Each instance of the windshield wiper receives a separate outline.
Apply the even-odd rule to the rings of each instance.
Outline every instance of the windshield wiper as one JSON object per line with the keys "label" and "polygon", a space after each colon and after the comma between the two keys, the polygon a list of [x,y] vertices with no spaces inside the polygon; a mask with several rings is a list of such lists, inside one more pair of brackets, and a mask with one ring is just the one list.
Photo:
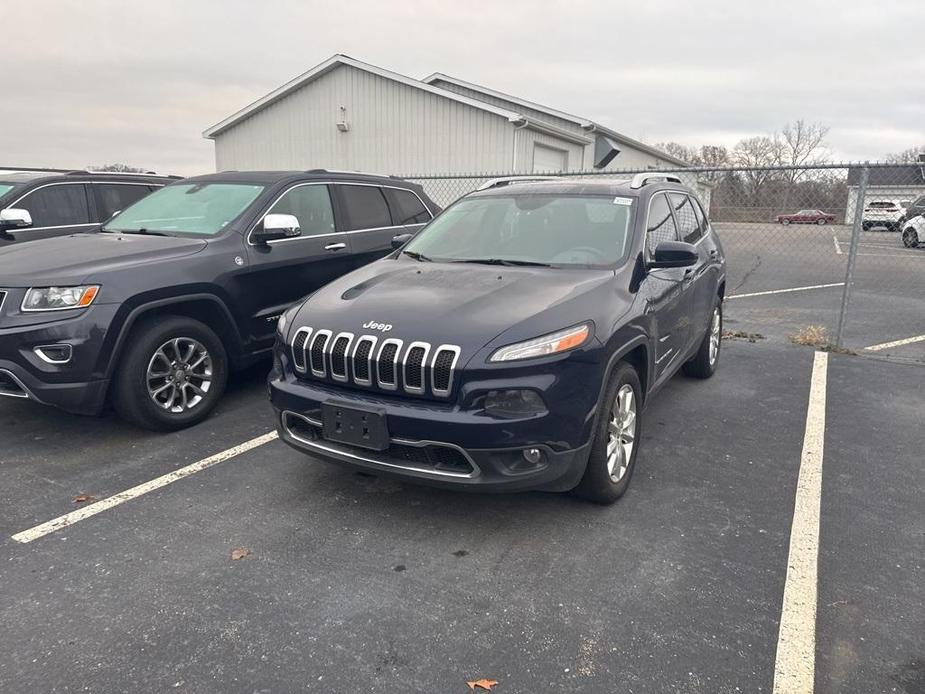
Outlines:
{"label": "windshield wiper", "polygon": [[110,233],[133,234],[159,236],[168,236],[168,234],[162,232],[149,230],[146,228],[141,228],[132,230],[128,229],[111,229],[103,228],[102,231]]}
{"label": "windshield wiper", "polygon": [[432,262],[432,259],[423,254],[413,251],[402,250],[402,253],[420,262]]}
{"label": "windshield wiper", "polygon": [[484,258],[482,259],[468,259],[451,261],[458,263],[467,263],[493,265],[514,266],[552,267],[552,264],[533,261],[511,259],[493,258]]}

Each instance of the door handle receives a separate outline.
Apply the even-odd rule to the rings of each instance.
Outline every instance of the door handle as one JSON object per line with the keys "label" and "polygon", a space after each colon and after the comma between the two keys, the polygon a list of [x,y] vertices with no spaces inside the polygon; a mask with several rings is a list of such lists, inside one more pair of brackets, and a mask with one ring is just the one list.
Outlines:
{"label": "door handle", "polygon": [[332,243],[324,246],[324,250],[329,251],[337,251],[346,248],[346,243]]}

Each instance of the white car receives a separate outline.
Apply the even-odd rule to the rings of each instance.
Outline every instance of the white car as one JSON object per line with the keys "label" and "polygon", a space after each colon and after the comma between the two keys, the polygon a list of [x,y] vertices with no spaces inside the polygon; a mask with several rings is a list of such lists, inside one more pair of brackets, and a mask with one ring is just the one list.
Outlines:
{"label": "white car", "polygon": [[906,212],[905,207],[901,201],[893,200],[878,200],[869,202],[865,207],[862,220],[862,227],[865,231],[877,227],[884,227],[891,231],[898,231]]}
{"label": "white car", "polygon": [[916,248],[921,244],[925,244],[925,216],[919,215],[909,220],[903,225],[902,232],[902,240],[904,245],[908,248]]}

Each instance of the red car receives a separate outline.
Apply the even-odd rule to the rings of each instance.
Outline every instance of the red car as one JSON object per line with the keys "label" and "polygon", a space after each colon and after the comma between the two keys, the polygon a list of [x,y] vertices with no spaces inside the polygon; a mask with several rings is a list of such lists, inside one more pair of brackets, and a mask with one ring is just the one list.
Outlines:
{"label": "red car", "polygon": [[834,222],[835,216],[816,209],[808,209],[792,214],[777,215],[776,221],[781,224],[800,223],[817,224],[821,225]]}

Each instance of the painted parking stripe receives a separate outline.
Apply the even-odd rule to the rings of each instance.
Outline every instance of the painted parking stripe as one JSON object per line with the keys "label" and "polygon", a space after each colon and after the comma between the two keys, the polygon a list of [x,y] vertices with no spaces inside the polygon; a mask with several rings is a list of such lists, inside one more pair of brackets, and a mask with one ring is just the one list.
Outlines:
{"label": "painted parking stripe", "polygon": [[903,339],[877,344],[864,348],[865,351],[879,351],[892,348],[925,341],[925,335],[919,335]]}
{"label": "painted parking stripe", "polygon": [[134,499],[235,457],[276,439],[278,432],[272,431],[204,459],[81,508],[14,535],[12,539],[21,543],[28,543]]}
{"label": "painted parking stripe", "polygon": [[726,297],[727,300],[753,297],[779,294],[837,287],[844,286],[844,282],[839,282],[835,283],[807,286],[772,290],[741,294],[737,294]]}
{"label": "painted parking stripe", "polygon": [[823,463],[828,353],[816,351],[813,366],[803,446],[795,500],[787,568],[777,646],[773,690],[774,694],[812,694],[814,685],[818,560],[822,467]]}
{"label": "painted parking stripe", "polygon": [[833,236],[833,240],[835,248],[836,254],[840,255],[843,253],[842,252],[837,236]]}

